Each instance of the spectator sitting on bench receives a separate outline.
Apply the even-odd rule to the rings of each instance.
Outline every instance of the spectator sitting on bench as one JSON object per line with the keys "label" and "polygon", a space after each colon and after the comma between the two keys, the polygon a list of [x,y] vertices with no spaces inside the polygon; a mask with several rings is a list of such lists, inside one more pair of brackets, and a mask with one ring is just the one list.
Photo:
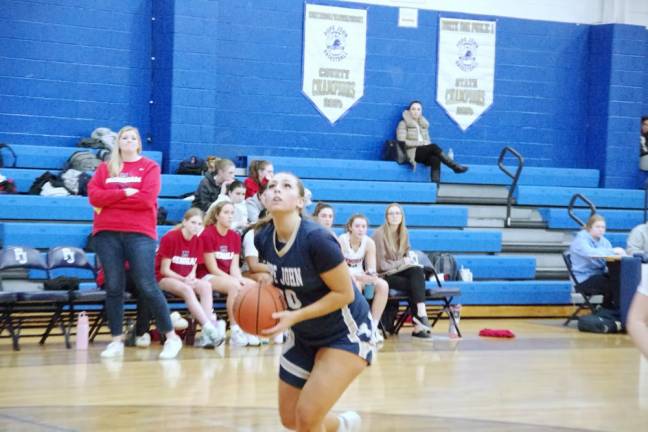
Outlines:
{"label": "spectator sitting on bench", "polygon": [[266,183],[273,177],[274,169],[272,163],[266,160],[254,160],[250,163],[249,170],[249,176],[243,181],[246,189],[245,194],[246,199],[253,196],[258,192],[261,185]]}
{"label": "spectator sitting on bench", "polygon": [[383,342],[383,337],[378,326],[387,302],[389,287],[385,280],[377,276],[376,267],[376,247],[374,241],[367,236],[368,220],[364,215],[356,214],[350,217],[345,226],[346,232],[340,235],[338,240],[352,277],[358,289],[362,292],[371,284],[374,288],[374,293],[369,296],[365,295],[371,301],[371,311],[374,327],[373,332],[377,342]]}
{"label": "spectator sitting on bench", "polygon": [[205,228],[200,236],[203,247],[204,264],[198,266],[197,277],[209,282],[214,290],[227,296],[226,304],[231,328],[230,345],[245,346],[249,345],[258,346],[261,342],[257,336],[245,334],[235,321],[233,310],[234,302],[241,287],[245,286],[250,288],[257,284],[255,281],[242,276],[239,265],[239,259],[241,251],[241,239],[239,234],[230,228],[235,210],[232,203],[222,201],[212,207],[205,217]]}
{"label": "spectator sitting on bench", "polygon": [[640,170],[648,170],[648,116],[643,116],[641,119],[640,147]]}
{"label": "spectator sitting on bench", "polygon": [[648,252],[648,224],[642,222],[642,224],[635,226],[631,231],[628,237],[626,250],[627,254],[631,256],[637,253],[644,253]]}
{"label": "spectator sitting on bench", "polygon": [[406,151],[409,162],[412,166],[414,170],[417,162],[430,166],[431,170],[431,182],[440,183],[440,163],[445,164],[456,173],[463,173],[467,171],[468,167],[461,165],[456,162],[443,152],[441,148],[435,144],[431,143],[429,135],[429,123],[426,118],[422,115],[423,110],[421,101],[412,101],[409,105],[407,110],[403,111],[402,115],[403,119],[399,122],[396,134],[397,140],[405,143]]}
{"label": "spectator sitting on bench", "polygon": [[334,211],[331,205],[327,203],[323,202],[318,202],[312,214],[313,220],[326,228],[337,238],[337,237],[334,231],[333,232]]}
{"label": "spectator sitting on bench", "polygon": [[196,208],[190,208],[185,212],[181,224],[168,232],[162,237],[155,259],[156,277],[161,289],[183,299],[193,317],[200,323],[202,331],[196,342],[196,346],[204,348],[214,348],[222,344],[225,336],[225,325],[219,330],[212,321],[213,309],[213,294],[211,285],[208,281],[197,279],[196,274],[198,262],[202,257],[202,246],[198,235],[203,226],[203,214],[201,210]]}
{"label": "spectator sitting on bench", "polygon": [[595,214],[590,217],[585,226],[576,236],[570,246],[570,251],[573,273],[577,280],[577,289],[580,293],[594,295],[603,294],[603,307],[616,310],[619,306],[618,299],[618,287],[614,287],[610,279],[604,257],[616,255],[625,256],[625,251],[621,248],[613,248],[610,243],[604,236],[606,229],[605,219],[601,215]]}
{"label": "spectator sitting on bench", "polygon": [[427,315],[425,300],[426,292],[424,271],[422,267],[415,264],[408,254],[411,248],[403,210],[399,204],[394,203],[387,206],[385,213],[385,222],[374,232],[372,236],[376,246],[376,257],[378,273],[386,280],[390,288],[408,293],[410,306],[412,310],[415,327],[411,336],[421,338],[430,338],[431,327]]}
{"label": "spectator sitting on bench", "polygon": [[218,198],[219,194],[226,194],[227,185],[235,180],[235,166],[233,162],[227,159],[217,159],[209,164],[208,169],[200,183],[196,191],[192,207],[196,207],[200,209],[204,212],[208,210],[210,205]]}
{"label": "spectator sitting on bench", "polygon": [[226,194],[219,194],[217,200],[209,206],[210,208],[220,202],[231,202],[233,205],[235,210],[231,228],[239,233],[241,233],[248,225],[248,211],[245,199],[245,187],[242,182],[235,180],[227,185]]}

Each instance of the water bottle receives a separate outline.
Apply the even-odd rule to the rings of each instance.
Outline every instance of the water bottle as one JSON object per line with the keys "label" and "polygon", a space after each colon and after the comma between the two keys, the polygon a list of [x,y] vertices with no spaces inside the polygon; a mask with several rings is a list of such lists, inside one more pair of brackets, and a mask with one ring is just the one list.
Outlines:
{"label": "water bottle", "polygon": [[135,346],[135,341],[136,337],[135,330],[135,324],[132,319],[128,318],[126,324],[125,338],[124,342],[125,346],[130,347]]}
{"label": "water bottle", "polygon": [[367,300],[369,300],[373,299],[375,290],[375,287],[373,283],[369,283],[364,285],[364,295]]}
{"label": "water bottle", "polygon": [[87,315],[85,312],[81,312],[78,317],[77,321],[76,330],[76,350],[87,350],[88,346],[89,338],[89,320]]}
{"label": "water bottle", "polygon": [[449,148],[448,153],[448,157],[450,160],[454,160],[454,153],[452,148]]}
{"label": "water bottle", "polygon": [[[459,325],[461,308],[460,303],[455,305],[451,305],[450,308],[449,313],[451,313],[457,326]],[[451,339],[458,338],[459,336],[457,329],[453,323],[452,319],[449,319],[449,336]]]}

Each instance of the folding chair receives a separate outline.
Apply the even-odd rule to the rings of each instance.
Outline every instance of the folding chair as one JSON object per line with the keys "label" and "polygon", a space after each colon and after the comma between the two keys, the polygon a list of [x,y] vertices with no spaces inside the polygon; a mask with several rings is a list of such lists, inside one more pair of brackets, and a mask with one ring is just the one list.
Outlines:
{"label": "folding chair", "polygon": [[[89,261],[85,253],[82,249],[75,247],[62,246],[51,248],[48,252],[47,256],[48,266],[48,278],[51,277],[51,271],[57,269],[77,269],[89,271],[93,280],[96,279],[96,272],[94,267]],[[94,329],[103,314],[105,305],[106,294],[104,290],[100,289],[80,290],[74,290],[69,292],[69,304],[67,330],[67,334],[70,334],[76,318],[75,311],[84,306],[94,306],[100,304],[101,308],[98,313],[94,321],[92,328]],[[45,342],[52,328],[48,328],[41,338],[41,345]],[[87,307],[84,309],[93,309]]]}
{"label": "folding chair", "polygon": [[[48,318],[41,313],[52,313],[47,323],[48,333],[58,323],[65,339],[66,348],[70,346],[62,314],[63,309],[69,301],[68,291],[54,291],[36,290],[34,291],[19,291],[14,293],[16,297],[15,302],[9,304],[9,308],[4,311],[4,322],[12,335],[14,350],[19,350],[19,341],[20,333],[23,328],[40,328],[41,321]],[[0,272],[12,269],[35,269],[47,272],[48,266],[38,250],[29,247],[9,246],[0,251]],[[16,326],[12,316],[14,312],[24,312],[29,314],[19,316]],[[0,291],[3,291],[2,281],[0,278]],[[23,325],[29,322],[33,325]]]}
{"label": "folding chair", "polygon": [[566,320],[563,325],[567,327],[572,320],[577,320],[580,311],[585,310],[595,311],[595,305],[592,304],[593,300],[593,297],[600,296],[600,294],[585,294],[579,289],[580,285],[577,280],[573,272],[572,266],[571,255],[569,251],[564,251],[562,254],[563,259],[569,274],[572,285],[572,296],[576,293],[581,294],[583,301],[577,305],[575,301],[574,304],[577,308]]}
{"label": "folding chair", "polygon": [[[451,310],[451,305],[455,296],[461,295],[460,288],[455,288],[443,287],[436,271],[432,268],[426,267],[426,271],[429,271],[436,281],[436,288],[426,288],[426,303],[431,302],[441,302],[441,306],[436,308],[432,313],[434,318],[430,324],[432,328],[445,313],[454,327],[458,336],[461,337],[461,333],[459,327]],[[413,316],[415,305],[408,305],[403,312],[397,315],[395,324],[393,334],[397,334],[409,317]],[[397,290],[389,289],[389,295],[388,302],[395,301],[399,302],[410,299],[406,293]]]}

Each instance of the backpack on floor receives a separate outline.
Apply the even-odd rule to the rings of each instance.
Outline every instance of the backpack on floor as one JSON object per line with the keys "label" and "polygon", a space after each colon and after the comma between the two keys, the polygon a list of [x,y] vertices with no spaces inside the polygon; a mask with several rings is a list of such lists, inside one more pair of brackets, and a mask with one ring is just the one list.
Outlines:
{"label": "backpack on floor", "polygon": [[5,167],[4,162],[3,153],[2,149],[7,149],[8,151],[12,155],[13,159],[12,165],[8,165],[7,167],[9,168],[11,167],[15,167],[17,160],[16,154],[13,150],[8,144],[0,143],[0,168]]}
{"label": "backpack on floor", "polygon": [[432,264],[437,273],[446,275],[445,279],[451,281],[458,280],[458,271],[456,261],[453,255],[448,253],[433,253],[428,255]]}
{"label": "backpack on floor", "polygon": [[624,331],[624,328],[621,319],[620,312],[617,310],[612,310],[600,307],[593,314],[585,316],[579,317],[578,322],[578,330],[582,332],[599,333],[618,333]]}
{"label": "backpack on floor", "polygon": [[95,171],[98,166],[102,161],[95,153],[88,151],[76,151],[69,157],[67,161],[64,165],[63,170],[73,169],[84,172],[89,172]]}

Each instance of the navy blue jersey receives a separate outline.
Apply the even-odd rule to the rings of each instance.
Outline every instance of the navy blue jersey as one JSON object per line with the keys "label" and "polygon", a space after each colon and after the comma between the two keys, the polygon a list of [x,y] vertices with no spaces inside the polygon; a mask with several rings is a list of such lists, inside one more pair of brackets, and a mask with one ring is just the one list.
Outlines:
{"label": "navy blue jersey", "polygon": [[[307,220],[302,220],[299,227],[288,242],[282,245],[277,242],[274,226],[272,221],[257,232],[255,236],[255,245],[259,253],[259,259],[268,264],[271,270],[274,285],[283,290],[289,310],[296,310],[314,303],[330,292],[329,288],[320,277],[320,274],[330,270],[344,262],[344,257],[337,241],[329,231],[318,224]],[[369,314],[369,305],[358,289],[354,286],[354,299],[351,304],[321,317],[303,321],[293,326],[295,336],[304,339],[315,345],[322,345],[348,334],[355,334],[359,331],[371,331],[371,329],[359,329],[357,323],[364,322]]]}

